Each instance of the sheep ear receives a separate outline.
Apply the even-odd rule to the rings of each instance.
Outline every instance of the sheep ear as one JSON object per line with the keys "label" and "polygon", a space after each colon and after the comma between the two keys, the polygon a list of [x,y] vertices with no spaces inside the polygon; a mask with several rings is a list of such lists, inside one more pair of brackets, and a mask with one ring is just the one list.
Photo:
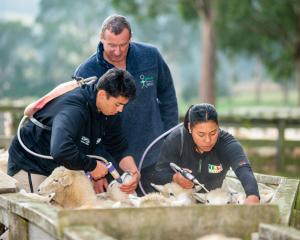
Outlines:
{"label": "sheep ear", "polygon": [[150,184],[153,188],[159,192],[164,192],[164,189],[163,185],[157,185],[153,183],[150,183]]}
{"label": "sheep ear", "polygon": [[72,180],[70,176],[65,176],[61,178],[61,182],[64,187],[68,186],[72,184]]}
{"label": "sheep ear", "polygon": [[206,203],[206,194],[204,193],[193,193],[192,196],[198,201],[202,203]]}

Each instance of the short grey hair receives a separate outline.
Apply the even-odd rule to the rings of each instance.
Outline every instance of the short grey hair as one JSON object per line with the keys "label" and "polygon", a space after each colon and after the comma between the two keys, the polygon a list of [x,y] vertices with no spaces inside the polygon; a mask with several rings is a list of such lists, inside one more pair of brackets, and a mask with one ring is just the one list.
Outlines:
{"label": "short grey hair", "polygon": [[130,24],[126,18],[127,17],[125,17],[121,15],[111,15],[104,20],[101,28],[100,37],[103,38],[104,38],[104,34],[106,30],[108,30],[116,35],[120,34],[125,28],[128,29],[130,35],[130,39],[132,35],[132,32]]}

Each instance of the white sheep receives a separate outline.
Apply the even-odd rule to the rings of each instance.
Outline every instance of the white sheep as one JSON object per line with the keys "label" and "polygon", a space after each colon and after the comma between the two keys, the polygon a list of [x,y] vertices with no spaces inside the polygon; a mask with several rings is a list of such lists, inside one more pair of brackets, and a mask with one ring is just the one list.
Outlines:
{"label": "white sheep", "polygon": [[181,187],[181,186],[174,182],[173,182],[162,185],[158,185],[151,183],[151,186],[159,192],[160,193],[149,193],[142,197],[140,197],[129,195],[129,199],[132,205],[136,207],[143,207],[166,206],[185,206],[190,205],[196,202],[192,195],[192,194],[194,190],[190,189],[185,189]]}
{"label": "white sheep", "polygon": [[178,202],[173,201],[169,198],[166,197],[159,193],[149,193],[142,197],[140,197],[133,195],[130,194],[129,196],[129,200],[131,204],[135,207],[149,207],[168,206],[178,206],[177,203]]}
{"label": "white sheep", "polygon": [[[218,188],[210,191],[211,192],[205,193],[193,193],[194,198],[198,200],[200,202],[206,204],[212,205],[233,204],[244,204],[246,197],[246,195],[244,191],[239,191],[235,189],[227,183],[227,184],[222,186],[222,188]],[[275,192],[272,188],[267,186],[264,184],[258,183],[258,187],[260,195],[260,203],[269,203],[273,197]]]}
{"label": "white sheep", "polygon": [[44,196],[39,195],[35,193],[29,193],[25,191],[27,190],[22,189],[18,192],[21,194],[26,197],[30,198],[30,199],[39,201],[49,203],[52,201],[55,195],[55,193],[50,193]]}
{"label": "white sheep", "polygon": [[[108,193],[104,193],[97,195],[95,193],[92,184],[88,178],[83,171],[78,171],[70,170],[62,166],[55,169],[54,170],[51,175],[46,178],[38,187],[38,194],[43,196],[51,193],[55,193],[53,200],[55,203],[65,208],[112,208],[123,207],[128,206],[124,203],[126,203],[126,197],[128,200],[128,195],[124,193],[119,189],[119,185],[115,184],[116,180],[111,182],[108,187]],[[131,176],[127,171],[121,177],[124,182],[128,182]]]}
{"label": "white sheep", "polygon": [[221,188],[217,188],[217,189],[212,190],[207,193],[193,193],[193,197],[203,204],[214,205],[230,204],[233,203],[234,199],[232,194],[229,192]]}
{"label": "white sheep", "polygon": [[92,184],[88,178],[83,171],[73,171],[61,166],[55,169],[50,176],[45,179],[38,187],[38,194],[43,196],[51,193],[55,193],[53,200],[55,202],[59,205],[65,208],[73,208],[85,206],[95,206],[97,203],[97,198],[93,188]]}
{"label": "white sheep", "polygon": [[241,240],[240,238],[230,237],[228,237],[222,234],[208,234],[210,235],[206,235],[199,238],[196,239],[198,240]]}
{"label": "white sheep", "polygon": [[186,189],[182,187],[178,184],[174,182],[173,182],[162,185],[158,185],[151,183],[151,186],[158,191],[164,196],[174,201],[180,202],[184,205],[190,205],[196,203],[196,202],[193,196],[193,193],[198,191],[199,190],[198,188]]}
{"label": "white sheep", "polygon": [[[115,180],[114,180],[110,182],[108,186],[106,195],[106,199],[109,199],[113,201],[120,202],[125,206],[130,205],[129,196],[129,194],[125,193],[120,190],[120,186],[121,184]],[[132,175],[131,173],[126,171],[121,175],[122,183],[122,184],[125,183],[125,184],[132,180]],[[136,195],[135,191],[132,195]]]}
{"label": "white sheep", "polygon": [[[222,189],[229,192],[233,195],[233,202],[239,204],[243,204],[246,198],[246,195],[243,188],[241,183],[238,179],[232,178],[225,178],[222,185]],[[258,188],[260,196],[260,203],[270,203],[274,195],[276,190],[263,183],[258,183]]]}

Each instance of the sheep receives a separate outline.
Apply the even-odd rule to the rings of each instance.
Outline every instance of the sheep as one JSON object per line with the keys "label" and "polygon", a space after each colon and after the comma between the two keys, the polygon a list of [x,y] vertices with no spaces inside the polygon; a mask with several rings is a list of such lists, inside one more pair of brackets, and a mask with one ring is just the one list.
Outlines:
{"label": "sheep", "polygon": [[168,206],[176,206],[177,203],[159,193],[149,193],[142,197],[140,197],[130,194],[129,196],[129,200],[131,204],[135,207],[149,207]]}
{"label": "sheep", "polygon": [[[234,189],[227,183],[228,184],[223,184],[222,188],[218,188],[210,191],[211,192],[205,193],[193,193],[193,197],[202,203],[211,205],[232,204],[244,204],[246,197],[246,195],[244,191],[239,191]],[[260,195],[260,203],[269,203],[271,200],[275,192],[272,188],[264,184],[258,183],[258,187]]]}
{"label": "sheep", "polygon": [[[243,204],[246,198],[246,195],[242,186],[239,180],[238,179],[230,178],[225,178],[222,185],[222,189],[223,189],[230,192],[233,196],[234,203],[241,204]],[[258,188],[260,196],[260,203],[270,203],[275,193],[275,189],[266,185],[262,183],[258,183]]]}
{"label": "sheep", "polygon": [[230,237],[228,237],[222,234],[208,234],[210,235],[206,235],[199,238],[196,239],[198,240],[241,240],[240,238]]}
{"label": "sheep", "polygon": [[[114,180],[110,182],[108,186],[106,195],[106,199],[110,199],[110,200],[123,203],[125,207],[128,203],[129,205],[131,204],[128,197],[129,197],[129,194],[122,192],[119,187],[122,185],[115,180]],[[131,182],[132,177],[131,173],[126,171],[121,175],[122,183],[128,183],[130,180]],[[132,194],[136,196],[136,193],[135,192]]]}
{"label": "sheep", "polygon": [[193,193],[193,197],[200,202],[205,204],[214,205],[230,204],[233,203],[234,199],[232,194],[229,192],[221,188],[217,188],[217,189],[212,190],[207,193]]}
{"label": "sheep", "polygon": [[192,192],[195,190],[189,189],[185,189],[181,187],[181,186],[174,182],[173,182],[162,185],[158,185],[151,183],[151,186],[159,192],[146,194],[145,196],[141,197],[140,197],[129,195],[129,199],[132,205],[136,207],[144,207],[165,206],[185,206],[190,205],[197,202],[195,200],[192,196]]}
{"label": "sheep", "polygon": [[151,186],[158,191],[164,196],[173,200],[174,201],[178,201],[182,203],[184,205],[190,205],[196,203],[196,202],[193,196],[193,193],[198,191],[199,189],[196,187],[192,189],[185,189],[183,188],[178,184],[174,182],[173,182],[162,185],[158,185],[151,183]]}
{"label": "sheep", "polygon": [[[52,200],[62,207],[69,208],[74,208],[79,207],[83,208],[88,207],[106,208],[125,207],[158,206],[179,206],[188,205],[196,203],[196,200],[206,204],[214,204],[243,203],[245,198],[245,194],[240,192],[233,192],[232,190],[218,189],[213,190],[206,194],[200,193],[196,193],[197,189],[184,189],[174,182],[163,185],[150,184],[160,193],[152,193],[140,198],[136,196],[136,192],[134,195],[129,195],[121,191],[119,187],[120,185],[116,180],[112,181],[109,185],[106,193],[101,194],[97,196],[90,181],[83,171],[75,171],[69,170],[63,167],[58,167],[53,172],[38,188],[38,194],[44,196],[55,192],[55,195]],[[126,172],[121,176],[123,183],[130,181],[132,175],[128,172]],[[264,188],[266,189],[270,191],[270,188]]]}
{"label": "sheep", "polygon": [[[121,192],[115,180],[110,183],[108,187],[108,192],[96,195],[93,188],[92,184],[88,178],[83,171],[76,171],[67,169],[62,166],[55,169],[50,176],[45,179],[38,187],[38,194],[42,196],[47,195],[51,193],[55,193],[53,200],[55,203],[64,208],[112,208],[123,207],[127,206],[126,203],[126,198],[129,199],[126,193]],[[128,182],[131,177],[130,173],[126,172],[121,176],[123,182]]]}
{"label": "sheep", "polygon": [[25,191],[27,190],[22,189],[18,192],[21,194],[26,197],[30,198],[30,199],[39,201],[49,203],[51,202],[55,195],[55,193],[49,193],[48,195],[42,196],[35,193],[29,193]]}
{"label": "sheep", "polygon": [[97,203],[97,198],[93,188],[92,184],[88,178],[83,171],[75,171],[67,169],[62,166],[55,169],[50,176],[45,179],[38,187],[38,194],[43,196],[52,193],[56,193],[52,200],[59,205],[65,208],[73,208],[85,206],[95,206]]}

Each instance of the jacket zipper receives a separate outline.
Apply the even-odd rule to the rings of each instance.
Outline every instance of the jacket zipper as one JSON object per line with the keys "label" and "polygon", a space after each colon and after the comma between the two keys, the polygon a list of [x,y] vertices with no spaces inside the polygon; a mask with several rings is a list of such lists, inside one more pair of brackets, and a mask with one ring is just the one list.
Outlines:
{"label": "jacket zipper", "polygon": [[201,173],[202,167],[202,159],[200,157],[199,162],[198,172]]}

